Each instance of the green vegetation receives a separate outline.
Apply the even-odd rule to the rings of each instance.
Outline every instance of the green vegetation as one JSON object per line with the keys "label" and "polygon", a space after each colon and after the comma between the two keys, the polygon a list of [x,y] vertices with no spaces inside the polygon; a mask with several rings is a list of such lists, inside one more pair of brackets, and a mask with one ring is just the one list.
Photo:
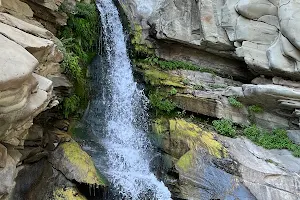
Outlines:
{"label": "green vegetation", "polygon": [[228,102],[229,102],[231,106],[238,108],[240,108],[244,105],[235,98],[237,97],[232,96],[230,97],[228,97]]}
{"label": "green vegetation", "polygon": [[262,113],[263,112],[263,108],[257,105],[252,105],[248,107],[249,112],[258,113]]}
{"label": "green vegetation", "polygon": [[66,97],[63,102],[62,107],[63,113],[66,118],[73,114],[77,114],[82,107],[83,110],[86,106],[88,101],[88,94],[86,78],[87,68],[88,65],[96,54],[96,46],[98,43],[98,33],[99,23],[97,10],[95,4],[90,4],[82,3],[78,2],[74,11],[69,16],[67,26],[62,27],[62,29],[58,31],[58,36],[64,45],[60,49],[64,55],[64,60],[61,66],[62,66],[64,72],[73,83],[74,85],[74,92],[70,97]]}
{"label": "green vegetation", "polygon": [[80,98],[74,94],[75,95],[69,96],[71,97],[66,97],[63,102],[63,106],[64,110],[63,115],[64,113],[65,118],[68,118],[69,115],[76,112],[80,105]]}
{"label": "green vegetation", "polygon": [[142,40],[142,28],[139,24],[135,24],[134,28],[135,29],[131,31],[131,43],[133,47],[135,57],[148,57],[150,54],[150,56],[154,54],[154,51],[151,45],[147,44],[144,44]]}
{"label": "green vegetation", "polygon": [[153,57],[148,57],[139,61],[143,63],[145,63],[152,66],[157,66],[162,69],[165,70],[173,70],[180,69],[198,71],[203,72],[207,72],[213,74],[215,74],[215,71],[212,69],[201,67],[188,62],[178,61],[171,61],[163,60],[157,57],[151,56]]}
{"label": "green vegetation", "polygon": [[227,85],[215,84],[209,84],[209,87],[212,89],[222,89],[227,87]]}
{"label": "green vegetation", "polygon": [[205,89],[203,85],[194,85],[193,88],[195,90],[204,90]]}
{"label": "green vegetation", "polygon": [[271,132],[269,132],[263,129],[258,128],[256,125],[252,125],[248,127],[247,127],[243,130],[243,134],[248,138],[258,145],[263,147],[267,149],[287,149],[291,151],[292,151],[293,155],[297,157],[300,157],[300,146],[295,144],[288,138],[287,133],[285,130],[281,129],[275,129]]}
{"label": "green vegetation", "polygon": [[[255,125],[251,125],[243,128],[242,132],[240,134],[246,137],[252,141],[256,144],[263,147],[267,149],[287,149],[291,151],[295,157],[300,157],[300,146],[295,144],[288,138],[287,133],[285,130],[281,129],[274,129],[274,130],[270,132],[264,129],[259,128]],[[230,137],[235,137],[239,132],[236,126],[234,126],[233,122],[230,121],[225,119],[220,119],[222,120],[216,120],[212,122],[213,125],[216,131],[222,135]]]}
{"label": "green vegetation", "polygon": [[172,88],[170,91],[170,95],[176,95],[177,94],[177,90],[173,87]]}
{"label": "green vegetation", "polygon": [[222,120],[214,120],[212,123],[216,131],[217,131],[221,134],[229,137],[235,137],[236,135],[236,128],[233,123],[233,122],[230,121],[225,119],[220,119]]}
{"label": "green vegetation", "polygon": [[165,93],[157,91],[153,92],[150,92],[149,95],[150,104],[155,108],[156,108],[161,111],[165,111],[165,112],[169,113],[175,109],[176,108],[176,104],[172,102],[172,101],[168,99],[168,95],[165,94]]}

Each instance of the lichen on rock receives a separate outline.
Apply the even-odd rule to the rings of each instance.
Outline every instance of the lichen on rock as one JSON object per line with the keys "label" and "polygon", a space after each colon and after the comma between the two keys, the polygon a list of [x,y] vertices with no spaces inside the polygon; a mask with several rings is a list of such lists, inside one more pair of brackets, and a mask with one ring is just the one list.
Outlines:
{"label": "lichen on rock", "polygon": [[69,187],[65,188],[57,188],[54,192],[53,196],[53,200],[88,200],[82,195],[81,195],[77,189],[73,187]]}
{"label": "lichen on rock", "polygon": [[105,178],[101,177],[94,164],[90,156],[85,152],[81,148],[77,142],[73,141],[69,141],[71,142],[66,142],[59,145],[56,150],[51,153],[49,160],[55,168],[62,172],[69,180],[73,180],[79,183],[84,183],[90,185],[106,186],[107,182]]}

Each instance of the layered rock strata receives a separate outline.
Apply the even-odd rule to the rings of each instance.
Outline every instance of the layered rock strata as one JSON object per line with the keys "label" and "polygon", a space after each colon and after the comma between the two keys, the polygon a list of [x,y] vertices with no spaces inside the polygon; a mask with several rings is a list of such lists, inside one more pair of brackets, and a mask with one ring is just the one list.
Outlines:
{"label": "layered rock strata", "polygon": [[[67,3],[70,9],[74,9],[75,1],[38,1],[0,0],[0,7],[0,178],[0,200],[13,199],[87,199],[80,193],[85,191],[88,195],[89,186],[94,193],[100,191],[99,187],[104,188],[106,184],[105,179],[100,177],[94,165],[92,160],[68,134],[68,122],[60,121],[55,124],[48,124],[55,111],[48,110],[59,104],[64,94],[72,85],[62,73],[60,64],[63,60],[63,54],[59,49],[58,45],[63,45],[53,34],[59,26],[65,25],[67,20],[67,14],[58,10],[62,3]],[[85,185],[79,191],[79,184]]]}
{"label": "layered rock strata", "polygon": [[[300,5],[298,1],[272,0],[228,0],[224,1],[218,0],[209,1],[205,0],[196,1],[186,0],[182,1],[160,0],[149,2],[142,0],[132,0],[128,1],[119,1],[132,25],[133,29],[137,30],[141,27],[141,38],[140,43],[151,47],[150,42],[156,51],[156,55],[163,59],[187,61],[205,68],[213,69],[223,77],[230,77],[243,82],[238,88],[231,85],[223,92],[223,96],[235,95],[246,105],[258,105],[263,107],[267,114],[260,117],[267,122],[271,115],[280,123],[269,125],[273,127],[282,127],[294,129],[299,127],[298,105],[300,100],[298,95],[299,91],[298,81],[300,77],[298,72],[300,56],[300,48],[298,42],[297,35],[300,25],[298,19]],[[232,114],[219,114],[217,109],[214,114],[208,114],[213,117],[232,119],[240,113],[228,111]],[[208,100],[215,96],[214,92],[207,91],[202,98]],[[205,110],[197,109],[198,113],[206,115]],[[247,119],[238,121],[246,123]]]}

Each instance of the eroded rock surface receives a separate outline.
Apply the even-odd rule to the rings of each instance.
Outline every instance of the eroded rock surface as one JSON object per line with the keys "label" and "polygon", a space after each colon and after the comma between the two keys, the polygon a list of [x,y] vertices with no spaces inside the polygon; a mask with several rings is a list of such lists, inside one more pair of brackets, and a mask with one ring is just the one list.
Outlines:
{"label": "eroded rock surface", "polygon": [[[153,129],[159,142],[159,147],[167,153],[166,160],[170,160],[174,164],[169,165],[167,172],[167,183],[177,198],[188,199],[266,199],[288,199],[295,200],[299,198],[299,165],[300,159],[294,157],[286,150],[266,150],[255,145],[246,139],[240,138],[235,139],[218,136],[214,133],[206,130],[191,122],[181,119],[156,119],[153,124]],[[178,178],[173,176],[178,173]]]}

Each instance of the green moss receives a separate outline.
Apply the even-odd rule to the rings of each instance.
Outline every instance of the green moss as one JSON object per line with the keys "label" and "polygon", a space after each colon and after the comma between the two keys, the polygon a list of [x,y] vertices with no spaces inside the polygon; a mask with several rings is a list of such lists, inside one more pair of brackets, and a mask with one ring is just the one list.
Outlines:
{"label": "green moss", "polygon": [[252,105],[248,107],[249,112],[258,113],[262,113],[263,112],[263,108],[258,105]]}
{"label": "green moss", "polygon": [[181,157],[180,158],[177,162],[176,164],[179,168],[185,172],[187,172],[194,166],[192,166],[194,158],[193,152],[191,151],[189,151]]}
{"label": "green moss", "polygon": [[176,107],[176,104],[172,102],[172,101],[168,99],[168,94],[167,94],[157,91],[153,92],[150,92],[149,94],[149,98],[151,106],[161,111],[163,111],[169,113],[173,111]]}
{"label": "green moss", "polygon": [[68,117],[71,113],[75,113],[80,105],[80,98],[78,96],[74,95],[73,95],[69,97],[66,97],[63,102],[64,114],[65,118],[69,118]]}
{"label": "green moss", "polygon": [[227,85],[215,84],[209,84],[209,87],[212,89],[223,89],[227,87]]}
{"label": "green moss", "polygon": [[80,148],[79,144],[75,142],[66,142],[60,145],[60,146],[63,150],[65,157],[72,165],[73,166],[77,168],[77,175],[81,177],[81,178],[80,182],[85,183],[91,185],[98,185],[105,186],[107,185],[107,181],[102,177],[101,176],[95,167],[93,162],[90,156]]}
{"label": "green moss", "polygon": [[228,97],[228,102],[229,102],[231,106],[238,108],[244,107],[242,106],[244,105],[235,98],[237,97],[232,96],[230,97]]}
{"label": "green moss", "polygon": [[275,129],[271,132],[268,131],[260,128],[255,125],[250,125],[252,126],[247,127],[243,130],[243,134],[249,139],[254,142],[254,143],[267,149],[287,149],[291,151],[292,151],[293,155],[297,157],[300,157],[300,146],[295,144],[288,138],[287,133],[285,130],[281,129]]}
{"label": "green moss", "polygon": [[194,85],[193,88],[195,90],[204,90],[205,89],[203,85]]}
{"label": "green moss", "polygon": [[[295,157],[300,157],[300,146],[296,144],[295,144],[289,139],[286,131],[282,129],[275,129],[271,131],[271,132],[264,129],[260,128],[253,124],[253,125],[248,126],[244,127],[243,131],[243,135],[245,136],[257,145],[261,146],[267,149],[286,149],[290,150]],[[237,128],[232,122],[228,120],[223,119],[221,120],[216,120],[212,122],[213,125],[216,131],[222,135],[224,135],[230,137],[234,137],[238,134]]]}
{"label": "green moss", "polygon": [[168,130],[169,125],[168,124],[168,120],[164,118],[160,118],[155,120],[154,120],[153,124],[152,129],[153,130],[155,134],[161,135],[165,134]]}
{"label": "green moss", "polygon": [[178,119],[174,120],[170,120],[169,122],[170,128],[170,137],[176,140],[182,140],[188,143],[189,148],[192,149],[197,149],[197,147],[201,147],[207,149],[209,153],[213,156],[218,158],[227,157],[227,152],[223,145],[217,141],[215,139],[212,133],[203,130],[198,126],[196,124],[190,123],[182,119]]}
{"label": "green moss", "polygon": [[[58,33],[59,38],[63,44],[60,48],[64,55],[64,60],[61,66],[62,66],[64,72],[72,82],[74,86],[74,92],[73,96],[75,96],[79,98],[80,103],[73,103],[70,107],[70,102],[71,102],[69,98],[73,101],[75,97],[67,97],[64,101],[62,107],[65,118],[69,116],[69,115],[78,113],[82,108],[82,110],[87,106],[88,98],[88,94],[86,77],[87,67],[91,60],[96,55],[99,36],[98,38],[98,34],[99,25],[98,12],[94,3],[88,4],[81,2],[77,2],[74,12],[70,13],[67,25],[63,27]],[[73,108],[76,104],[77,108]]]}
{"label": "green moss", "polygon": [[143,32],[141,25],[137,24],[134,25],[134,30],[131,30],[131,43],[134,49],[134,53],[136,57],[142,56],[140,57],[146,57],[154,55],[154,51],[151,45],[147,44],[144,43],[143,39],[142,30]]}
{"label": "green moss", "polygon": [[176,95],[177,94],[177,90],[173,87],[172,88],[169,92],[170,92],[170,95]]}
{"label": "green moss", "polygon": [[222,120],[214,120],[212,123],[216,131],[222,135],[224,135],[230,137],[235,137],[236,135],[236,128],[233,124],[233,122],[225,119],[220,119]]}
{"label": "green moss", "polygon": [[153,86],[159,86],[161,85],[166,86],[170,86],[182,88],[186,87],[182,84],[182,78],[177,76],[173,76],[165,72],[160,71],[153,68],[148,70],[145,70],[144,74],[145,76],[145,81]]}
{"label": "green moss", "polygon": [[211,74],[215,74],[215,71],[209,68],[201,67],[188,62],[180,61],[172,61],[164,60],[154,56],[150,57],[145,58],[147,59],[143,59],[139,60],[139,63],[145,63],[151,66],[156,66],[162,69],[163,70],[173,70],[180,69],[197,71],[211,73]]}

